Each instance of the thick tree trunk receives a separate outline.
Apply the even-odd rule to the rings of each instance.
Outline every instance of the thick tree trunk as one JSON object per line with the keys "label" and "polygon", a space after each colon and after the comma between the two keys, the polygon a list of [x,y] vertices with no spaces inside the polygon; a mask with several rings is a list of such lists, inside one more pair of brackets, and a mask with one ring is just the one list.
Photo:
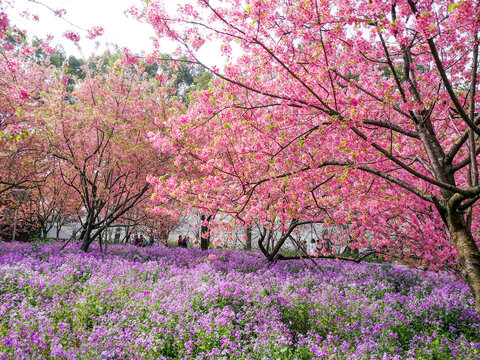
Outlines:
{"label": "thick tree trunk", "polygon": [[[204,235],[208,229],[208,227],[203,227],[202,225],[202,229],[201,246],[201,250],[208,250],[209,246],[209,237],[206,237],[205,239]],[[206,229],[205,232],[202,230]]]}
{"label": "thick tree trunk", "polygon": [[91,243],[92,243],[91,234],[91,230],[90,226],[87,226],[87,229],[83,232],[82,232],[84,237],[83,237],[82,241],[81,250],[85,252],[87,252]]}
{"label": "thick tree trunk", "polygon": [[246,230],[246,243],[245,250],[251,250],[252,236],[252,229],[251,227],[247,227]]}
{"label": "thick tree trunk", "polygon": [[473,295],[477,309],[480,311],[480,252],[478,246],[477,246],[470,230],[465,222],[463,214],[456,213],[455,211],[449,211],[448,218],[447,217],[448,224],[447,225],[451,238],[455,245],[459,255],[459,261],[462,267],[462,272],[466,282],[469,286]]}
{"label": "thick tree trunk", "polygon": [[87,252],[90,244],[89,240],[85,239],[84,238],[81,246],[81,249],[82,251]]}

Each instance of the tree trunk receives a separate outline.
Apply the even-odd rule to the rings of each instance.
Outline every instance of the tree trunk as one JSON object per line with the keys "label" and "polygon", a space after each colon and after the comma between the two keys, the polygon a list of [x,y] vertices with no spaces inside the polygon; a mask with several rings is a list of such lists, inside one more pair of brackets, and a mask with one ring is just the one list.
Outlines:
{"label": "tree trunk", "polygon": [[326,241],[326,246],[325,244],[326,250],[327,253],[332,253],[332,244],[330,240],[328,238]]}
{"label": "tree trunk", "polygon": [[454,210],[448,212],[447,225],[451,238],[455,245],[459,256],[459,261],[462,267],[462,273],[465,280],[469,286],[473,295],[477,309],[480,311],[480,252],[478,247],[476,244],[471,232],[466,223],[463,214],[456,213]]}
{"label": "tree trunk", "polygon": [[130,243],[130,239],[131,235],[130,229],[127,225],[125,228],[124,244],[128,244]]}
{"label": "tree trunk", "polygon": [[91,228],[89,223],[87,227],[82,233],[83,235],[81,249],[82,251],[87,252],[89,248],[89,247],[93,240],[91,238]]}
{"label": "tree trunk", "polygon": [[208,227],[208,223],[205,227],[202,222],[206,220],[209,223],[212,218],[212,215],[211,215],[207,217],[205,215],[201,215],[201,219],[202,223],[201,228],[201,240],[200,238],[201,244],[201,249],[204,250],[208,250],[210,242],[209,225]]}
{"label": "tree trunk", "polygon": [[99,244],[101,253],[105,253],[104,252],[102,245],[102,236],[100,236],[99,239]]}
{"label": "tree trunk", "polygon": [[41,232],[41,236],[42,240],[46,240],[48,236],[48,232],[46,228],[43,226],[42,225]]}
{"label": "tree trunk", "polygon": [[39,234],[38,231],[35,235],[40,237],[42,240],[46,240],[48,235],[47,227],[44,220],[37,217],[37,221],[39,225]]}
{"label": "tree trunk", "polygon": [[251,227],[247,227],[246,230],[246,243],[245,250],[251,250],[252,236],[252,229]]}
{"label": "tree trunk", "polygon": [[[298,225],[298,221],[294,219],[291,223],[287,231],[282,233],[282,235],[276,244],[274,243],[273,238],[274,231],[268,231],[264,228],[263,234],[261,233],[258,241],[258,245],[261,251],[266,257],[270,261],[274,261],[279,258],[284,258],[279,252],[281,248],[285,242],[290,236],[292,232]],[[267,238],[267,248],[264,247],[263,242]],[[268,246],[271,242],[272,250],[270,251]],[[268,237],[266,236],[268,232],[269,233]]]}
{"label": "tree trunk", "polygon": [[208,226],[202,226],[201,229],[201,238],[200,240],[201,250],[208,250],[209,246],[209,241],[210,237],[207,235],[206,235],[208,232]]}
{"label": "tree trunk", "polygon": [[61,227],[57,222],[56,231],[56,241],[59,241],[59,237],[61,229]]}
{"label": "tree trunk", "polygon": [[342,253],[342,256],[346,257],[350,257],[351,256],[352,250],[349,246],[346,246]]}
{"label": "tree trunk", "polygon": [[121,228],[117,227],[115,233],[114,239],[114,243],[116,244],[120,242],[120,229]]}
{"label": "tree trunk", "polygon": [[87,252],[90,244],[90,240],[88,238],[84,238],[81,246],[81,250],[85,252]]}
{"label": "tree trunk", "polygon": [[163,231],[162,229],[159,236],[160,236],[159,242],[160,241],[166,246],[168,246],[169,230],[165,229]]}

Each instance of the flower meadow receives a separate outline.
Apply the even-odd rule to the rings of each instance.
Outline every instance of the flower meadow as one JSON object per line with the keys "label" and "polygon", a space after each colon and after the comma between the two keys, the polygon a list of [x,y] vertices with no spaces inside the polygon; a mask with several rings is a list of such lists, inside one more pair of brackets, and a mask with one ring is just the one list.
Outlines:
{"label": "flower meadow", "polygon": [[193,249],[154,247],[138,248],[128,245],[111,245],[106,255],[96,248],[85,254],[74,243],[62,250],[59,244],[0,243],[0,359],[480,359],[480,319],[467,286],[450,276],[411,269],[399,265],[367,263],[361,264],[317,260],[316,264],[300,261],[286,261],[269,264],[258,253],[222,250],[201,251]]}

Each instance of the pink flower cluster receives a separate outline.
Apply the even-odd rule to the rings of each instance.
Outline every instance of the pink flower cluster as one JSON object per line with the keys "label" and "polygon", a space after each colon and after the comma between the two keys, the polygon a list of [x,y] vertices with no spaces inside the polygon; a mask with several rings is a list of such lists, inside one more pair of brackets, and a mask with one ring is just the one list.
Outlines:
{"label": "pink flower cluster", "polygon": [[73,31],[67,31],[63,33],[63,36],[68,39],[74,42],[78,42],[80,39],[80,35],[77,33]]}
{"label": "pink flower cluster", "polygon": [[2,38],[5,36],[7,28],[8,28],[9,24],[9,20],[7,16],[4,12],[0,12],[0,38]]}
{"label": "pink flower cluster", "polygon": [[136,55],[132,54],[130,50],[128,48],[124,48],[123,50],[125,57],[125,63],[128,65],[133,65],[138,63],[138,58]]}
{"label": "pink flower cluster", "polygon": [[64,9],[58,9],[60,10],[55,10],[54,12],[55,16],[61,17],[66,14],[66,10]]}
{"label": "pink flower cluster", "polygon": [[89,30],[89,31],[87,36],[85,36],[89,39],[94,39],[98,37],[103,35],[104,31],[104,28],[99,26],[96,26]]}

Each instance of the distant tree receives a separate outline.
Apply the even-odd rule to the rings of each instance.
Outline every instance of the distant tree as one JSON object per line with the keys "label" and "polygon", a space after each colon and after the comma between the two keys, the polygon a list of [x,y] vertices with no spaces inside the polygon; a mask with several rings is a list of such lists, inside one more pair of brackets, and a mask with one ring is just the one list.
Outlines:
{"label": "distant tree", "polygon": [[[205,89],[212,77],[211,73],[207,71],[203,66],[189,63],[185,56],[173,62],[166,60],[167,61],[162,61],[159,67],[164,73],[168,74],[169,79],[173,78],[175,79],[172,85],[176,90],[175,95],[184,101],[188,101],[189,94],[193,91]],[[162,57],[167,59],[171,58],[168,54]]]}
{"label": "distant tree", "polygon": [[109,68],[106,73],[88,74],[84,81],[79,79],[71,95],[76,99],[73,103],[66,100],[65,96],[69,93],[62,74],[58,80],[56,85],[44,99],[46,106],[36,114],[38,135],[44,139],[49,156],[57,163],[58,172],[65,184],[81,200],[84,216],[80,218],[82,225],[80,236],[83,250],[87,251],[92,242],[101,238],[103,232],[131,210],[150,197],[149,185],[146,181],[147,176],[152,173],[162,174],[169,159],[160,153],[153,152],[148,133],[158,129],[153,121],[160,117],[164,121],[175,108],[176,104],[167,102],[167,88],[158,86],[152,81],[144,80],[138,71],[132,72],[124,58]]}

